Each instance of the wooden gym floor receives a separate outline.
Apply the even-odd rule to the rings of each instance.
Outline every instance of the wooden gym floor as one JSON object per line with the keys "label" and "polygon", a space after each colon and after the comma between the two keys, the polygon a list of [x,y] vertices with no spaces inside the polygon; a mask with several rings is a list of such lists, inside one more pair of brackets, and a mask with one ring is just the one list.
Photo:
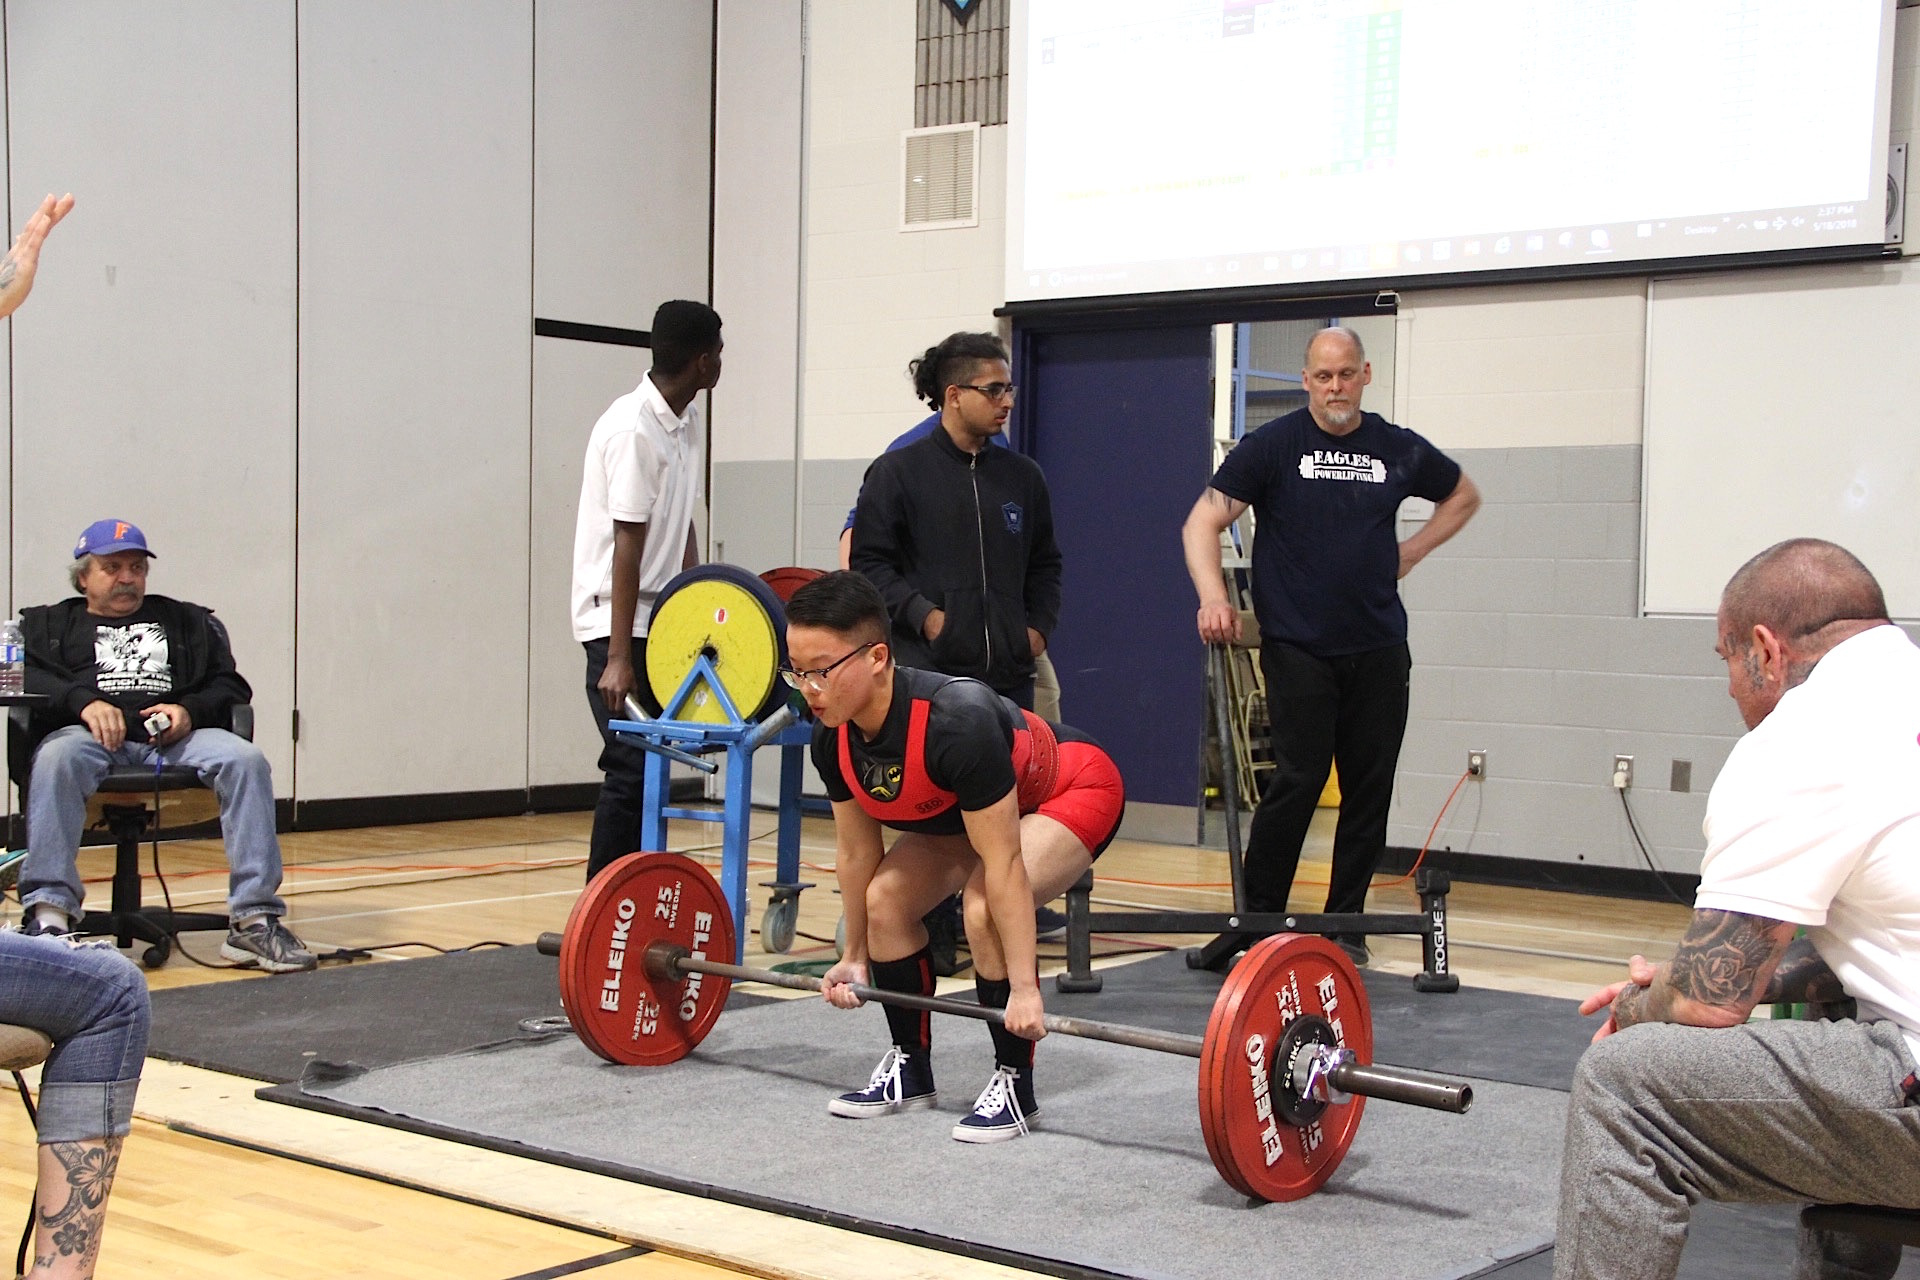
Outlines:
{"label": "wooden gym floor", "polygon": [[[150,1059],[114,1193],[98,1275],[160,1277],[258,1273],[285,1280],[325,1277],[457,1277],[480,1280],[576,1274],[607,1280],[727,1277],[999,1277],[1024,1272],[256,1100],[257,1083]],[[378,963],[431,955],[405,941],[454,948],[489,939],[523,944],[563,925],[583,875],[591,815],[582,813],[285,835],[289,921],[315,947],[375,947]],[[1634,951],[1663,958],[1679,935],[1688,913],[1677,906],[1456,883],[1450,898],[1451,964],[1464,983],[1575,998],[1617,978]],[[1095,905],[1220,909],[1229,903],[1225,855],[1216,851],[1119,840],[1100,861]],[[830,822],[808,818],[801,857],[817,887],[802,896],[798,939],[787,957],[768,957],[751,937],[748,964],[828,956],[836,918]],[[33,1178],[32,1131],[18,1102],[1,1100],[0,1237],[24,1221]],[[165,844],[161,859],[176,906],[220,902],[226,867],[217,841]],[[1324,810],[1315,824],[1292,906],[1320,910],[1333,814]],[[269,977],[203,969],[178,956],[148,978],[155,989],[211,981],[274,981]],[[718,866],[717,824],[673,822],[669,844]],[[1389,937],[1374,939],[1374,969],[1409,975],[1419,968],[1417,939]],[[1377,879],[1371,910],[1417,911],[1411,884]],[[101,848],[82,855],[90,892],[104,900],[111,852]],[[1096,939],[1096,951],[1177,945],[1205,939]],[[217,961],[217,934],[189,934],[193,954]],[[772,815],[755,817],[770,864]]]}

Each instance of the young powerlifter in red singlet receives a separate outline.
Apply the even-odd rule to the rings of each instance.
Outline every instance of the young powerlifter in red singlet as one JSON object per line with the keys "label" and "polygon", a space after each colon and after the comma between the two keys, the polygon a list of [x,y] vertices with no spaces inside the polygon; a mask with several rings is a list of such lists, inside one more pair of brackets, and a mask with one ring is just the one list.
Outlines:
{"label": "young powerlifter in red singlet", "polygon": [[[892,659],[884,600],[860,574],[838,571],[802,587],[787,604],[788,682],[803,692],[817,721],[811,750],[835,813],[838,878],[846,924],[844,958],[824,975],[824,998],[842,1009],[860,1005],[848,982],[931,996],[935,981],[922,916],[940,900],[960,891],[980,1003],[1007,1010],[1005,1026],[990,1026],[997,1068],[971,1111],[952,1130],[960,1141],[995,1142],[1022,1135],[1037,1112],[1032,1081],[1034,1041],[1045,1035],[1036,969],[1034,907],[1065,892],[1114,838],[1124,806],[1123,782],[1110,756],[1083,735],[1064,726],[1048,726],[978,681],[897,667]],[[930,1014],[888,1005],[886,1015],[893,1043],[865,1088],[836,1097],[828,1109],[837,1116],[868,1118],[935,1105],[936,1094],[930,1060]],[[901,832],[889,848],[883,844],[883,826]]]}

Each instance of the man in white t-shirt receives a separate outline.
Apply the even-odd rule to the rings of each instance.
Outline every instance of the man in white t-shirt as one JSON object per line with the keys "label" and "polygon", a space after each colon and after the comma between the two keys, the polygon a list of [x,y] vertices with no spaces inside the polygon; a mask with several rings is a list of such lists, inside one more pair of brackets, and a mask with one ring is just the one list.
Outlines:
{"label": "man in white t-shirt", "polygon": [[[1730,692],[1750,731],[1734,748],[1710,795],[1705,826],[1707,846],[1692,920],[1671,961],[1658,967],[1635,955],[1627,979],[1589,996],[1581,1011],[1609,1013],[1575,1073],[1563,1161],[1555,1276],[1656,1278],[1675,1275],[1694,1201],[1864,1203],[1920,1209],[1920,1080],[1914,1075],[1920,1046],[1920,649],[1890,621],[1881,588],[1860,561],[1833,543],[1798,538],[1767,549],[1737,572],[1721,596],[1716,650],[1728,666]],[[1900,1247],[1827,1232],[1802,1232],[1796,1276],[1892,1277],[1900,1262]],[[1757,1003],[1834,1000],[1855,1000],[1858,1019],[1746,1021]]]}
{"label": "man in white t-shirt", "polygon": [[606,726],[644,677],[647,626],[657,595],[675,574],[700,562],[696,524],[705,478],[705,429],[695,397],[717,385],[722,365],[721,320],[705,303],[677,300],[660,305],[649,333],[653,367],[636,389],[614,401],[594,426],[586,451],[575,539],[572,596],[572,628],[587,654],[586,691],[604,744],[599,763],[605,775],[595,813],[587,872],[589,879],[610,862],[638,849],[646,753],[613,737]]}

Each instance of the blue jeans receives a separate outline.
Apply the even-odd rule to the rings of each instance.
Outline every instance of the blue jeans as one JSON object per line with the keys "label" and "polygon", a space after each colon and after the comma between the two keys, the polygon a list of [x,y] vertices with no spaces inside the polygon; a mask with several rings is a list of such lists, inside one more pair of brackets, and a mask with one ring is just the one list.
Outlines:
{"label": "blue jeans", "polygon": [[55,1045],[42,1070],[38,1123],[38,1143],[90,1141],[128,1133],[147,1044],[150,1019],[148,989],[138,967],[107,945],[72,945],[58,938],[0,931],[0,1021],[43,1031]]}
{"label": "blue jeans", "polygon": [[76,865],[87,801],[112,765],[180,765],[193,768],[218,796],[222,830],[230,871],[228,909],[234,925],[262,915],[283,916],[286,904],[276,895],[282,879],[281,851],[277,840],[270,765],[261,751],[249,741],[222,729],[199,729],[163,751],[147,743],[128,742],[112,753],[98,743],[84,725],[59,728],[42,741],[33,757],[27,796],[28,854],[22,865],[20,889],[24,909],[46,902],[77,918],[85,897]]}

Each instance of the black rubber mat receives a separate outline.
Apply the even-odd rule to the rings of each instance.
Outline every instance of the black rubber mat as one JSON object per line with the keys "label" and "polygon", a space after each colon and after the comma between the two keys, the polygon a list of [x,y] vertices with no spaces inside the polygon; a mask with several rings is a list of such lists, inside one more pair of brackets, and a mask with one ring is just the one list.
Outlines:
{"label": "black rubber mat", "polygon": [[[402,961],[362,962],[351,966],[156,991],[152,998],[154,1019],[148,1052],[153,1056],[273,1083],[299,1080],[313,1063],[374,1068],[542,1034],[522,1028],[523,1021],[562,1014],[555,960],[529,945]],[[736,991],[729,1001],[752,1004],[769,998]]]}
{"label": "black rubber mat", "polygon": [[[1563,1091],[1570,1087],[1574,1066],[1597,1024],[1578,1016],[1576,1001],[1466,987],[1449,994],[1416,992],[1409,977],[1362,969],[1361,975],[1371,1003],[1375,1061]],[[1218,974],[1186,968],[1184,950],[1103,972],[1103,988],[1098,994],[1057,994],[1050,979],[1042,985],[1049,1011],[1194,1034],[1202,1033],[1223,979]]]}

